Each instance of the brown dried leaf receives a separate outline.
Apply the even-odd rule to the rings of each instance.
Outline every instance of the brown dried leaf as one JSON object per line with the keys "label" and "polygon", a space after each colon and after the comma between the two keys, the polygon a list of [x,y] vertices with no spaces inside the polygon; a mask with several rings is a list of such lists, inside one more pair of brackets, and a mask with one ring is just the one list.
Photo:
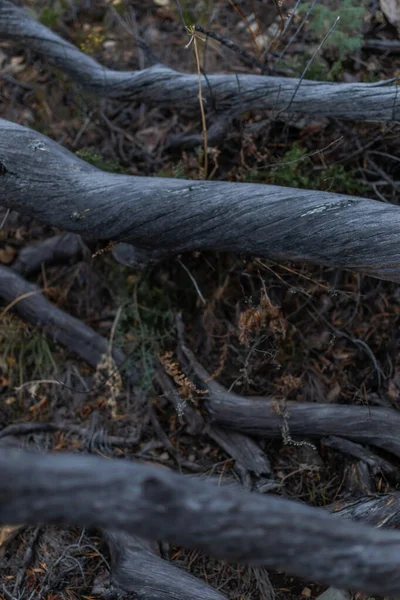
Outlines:
{"label": "brown dried leaf", "polygon": [[4,247],[6,248],[0,249],[0,263],[3,264],[10,264],[12,263],[14,259],[16,254],[16,250],[13,247],[9,246]]}
{"label": "brown dried leaf", "polygon": [[22,530],[24,526],[20,525],[15,525],[9,526],[5,525],[0,527],[0,556],[4,556],[5,551],[7,546],[16,536]]}

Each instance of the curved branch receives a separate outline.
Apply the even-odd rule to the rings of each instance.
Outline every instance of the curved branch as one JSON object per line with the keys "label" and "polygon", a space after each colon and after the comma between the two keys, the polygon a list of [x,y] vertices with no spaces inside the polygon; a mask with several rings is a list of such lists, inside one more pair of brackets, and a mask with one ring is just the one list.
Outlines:
{"label": "curved branch", "polygon": [[394,474],[398,472],[398,467],[385,459],[375,454],[370,450],[361,445],[337,436],[330,436],[321,440],[323,445],[347,454],[358,459],[367,465],[374,474],[382,472],[389,474]]}
{"label": "curved branch", "polygon": [[[344,84],[329,83],[249,74],[244,75],[219,74],[203,77],[202,94],[209,107],[215,106],[219,112],[229,111],[235,115],[251,110],[271,110],[297,112],[345,119],[369,121],[396,121],[400,119],[400,100],[396,85],[389,85],[393,80],[369,84],[358,83]],[[29,16],[27,12],[17,7],[8,0],[0,0],[0,35],[5,38],[21,41],[23,45],[42,55],[52,64],[66,73],[78,83],[93,93],[114,98],[130,99],[159,106],[198,110],[198,74],[181,74],[160,64],[142,71],[124,72],[108,69],[80,51],[74,46]]]}
{"label": "curved branch", "polygon": [[173,473],[165,469],[119,460],[106,460],[91,456],[64,454],[53,455],[33,454],[15,449],[1,449],[0,454],[0,521],[10,524],[21,523],[32,524],[55,523],[59,525],[93,526],[124,531],[149,539],[167,540],[186,547],[195,547],[204,552],[235,561],[284,569],[293,574],[341,587],[349,587],[379,594],[396,595],[400,593],[400,574],[398,566],[400,551],[400,534],[338,519],[322,509],[309,507],[300,503],[272,496],[246,492],[234,486],[219,486],[216,481],[202,480]]}
{"label": "curved branch", "polygon": [[157,256],[199,249],[236,252],[278,260],[299,260],[361,271],[379,278],[400,281],[400,207],[368,199],[345,195],[258,184],[199,181],[117,175],[101,171],[80,159],[50,139],[28,128],[0,119],[0,180],[2,191],[1,204],[68,231],[78,233],[89,239],[108,240],[127,242],[145,250],[157,250]]}

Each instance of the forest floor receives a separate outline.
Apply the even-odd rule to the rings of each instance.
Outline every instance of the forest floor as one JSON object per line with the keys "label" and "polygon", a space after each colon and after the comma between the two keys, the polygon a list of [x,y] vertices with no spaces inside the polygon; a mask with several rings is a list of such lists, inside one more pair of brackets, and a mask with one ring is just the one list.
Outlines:
{"label": "forest floor", "polygon": [[[50,301],[109,338],[115,326],[114,345],[122,348],[141,377],[134,391],[124,386],[124,373],[115,399],[108,385],[93,385],[93,369],[45,336],[40,329],[23,322],[3,303],[0,307],[0,428],[16,422],[61,422],[81,425],[86,435],[61,432],[28,434],[22,440],[27,447],[61,451],[88,451],[110,457],[136,458],[184,472],[196,472],[236,481],[235,463],[210,437],[190,434],[154,379],[158,362],[170,373],[176,366],[176,314],[181,313],[188,344],[199,362],[218,382],[242,395],[259,395],[291,400],[400,407],[400,294],[398,285],[350,272],[295,263],[278,264],[255,258],[200,252],[185,254],[141,271],[119,265],[107,250],[76,258],[63,264],[45,265],[28,279],[46,289]],[[282,36],[282,19],[274,2],[255,0],[236,4],[223,0],[175,1],[32,0],[25,4],[42,22],[104,64],[124,71],[147,67],[146,54],[136,43],[139,35],[165,65],[187,72],[197,72],[196,60],[184,24],[198,24],[234,42],[258,59],[264,54],[268,69],[299,77],[337,15],[334,2],[322,2],[299,32],[306,2]],[[203,176],[203,148],[183,150],[167,148],[167,136],[201,132],[200,109],[197,120],[179,112],[94,98],[21,45],[0,41],[0,116],[40,131],[99,167],[116,173],[198,179]],[[215,180],[260,182],[359,195],[394,203],[399,203],[399,126],[391,123],[354,123],[271,113],[244,114],[210,153],[210,177]],[[5,577],[0,597],[55,599],[99,598],[96,581],[103,571],[108,552],[96,531],[44,527],[3,530],[0,537],[0,559]],[[282,433],[282,439],[258,441],[270,460],[279,495],[321,507],[346,497],[398,489],[398,479],[370,472],[360,480],[357,460],[322,445],[293,444]],[[340,24],[307,68],[306,78],[330,81],[367,82],[400,77],[400,41],[394,50],[373,50],[367,40],[399,40],[398,33],[374,2],[355,13],[344,13]],[[218,561],[195,552],[169,546],[163,553],[174,563],[200,577],[233,600],[315,598],[327,587],[272,572]],[[0,264],[12,265],[22,248],[61,232],[13,212],[0,230]],[[259,72],[243,63],[243,56],[211,38],[197,41],[204,72]],[[96,443],[98,431],[117,436],[137,437],[129,448]],[[293,5],[283,1],[280,9],[285,19]],[[201,395],[196,407],[201,412]]]}

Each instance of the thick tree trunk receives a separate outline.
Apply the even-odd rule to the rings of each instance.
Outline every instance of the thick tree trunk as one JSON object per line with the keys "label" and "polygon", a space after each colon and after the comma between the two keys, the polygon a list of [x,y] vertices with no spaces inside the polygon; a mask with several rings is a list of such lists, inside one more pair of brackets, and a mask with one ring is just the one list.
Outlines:
{"label": "thick tree trunk", "polygon": [[400,575],[398,567],[400,554],[400,534],[339,519],[322,510],[274,496],[243,491],[236,486],[218,486],[218,482],[179,475],[165,469],[119,460],[106,460],[91,456],[64,454],[51,455],[35,454],[15,449],[0,449],[0,521],[9,524],[25,523],[31,525],[50,523],[61,525],[93,526],[124,531],[149,539],[167,540],[179,545],[190,547],[234,561],[285,569],[290,573],[340,587],[360,589],[374,593],[393,595],[400,594]]}
{"label": "thick tree trunk", "polygon": [[133,244],[142,250],[156,250],[157,256],[199,249],[208,249],[260,256],[275,260],[298,260],[357,270],[384,279],[400,282],[400,209],[396,206],[359,197],[267,185],[138,177],[106,173],[83,161],[50,139],[30,129],[0,119],[0,182],[2,193],[0,201],[3,205],[89,239],[121,241]]}

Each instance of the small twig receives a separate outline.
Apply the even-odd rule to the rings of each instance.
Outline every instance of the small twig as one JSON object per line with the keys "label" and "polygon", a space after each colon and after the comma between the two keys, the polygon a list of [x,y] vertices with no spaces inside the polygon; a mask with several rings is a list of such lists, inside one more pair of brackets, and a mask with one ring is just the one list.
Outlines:
{"label": "small twig", "polygon": [[288,106],[284,109],[286,112],[290,110],[290,108],[302,83],[310,66],[321,49],[326,41],[334,31],[340,19],[339,15],[333,24],[316,49],[307,63],[305,67],[297,85],[294,91],[291,99]]}
{"label": "small twig", "polygon": [[10,436],[20,436],[41,433],[48,433],[61,432],[80,436],[84,439],[95,439],[98,444],[103,443],[107,443],[113,446],[130,447],[138,443],[139,439],[139,433],[135,432],[129,437],[122,436],[108,435],[106,431],[97,431],[74,424],[58,423],[24,422],[26,423],[13,423],[0,430],[0,439]]}
{"label": "small twig", "polygon": [[38,539],[40,532],[40,527],[36,527],[33,533],[31,539],[27,543],[22,562],[16,576],[13,592],[13,597],[21,597],[19,592],[20,592],[21,585],[26,574],[26,571],[32,560],[33,554],[33,550],[34,546]]}
{"label": "small twig", "polygon": [[6,222],[11,211],[11,209],[7,209],[5,214],[0,224],[0,231],[3,228]]}
{"label": "small twig", "polygon": [[[285,47],[275,61],[274,68],[282,58],[287,51],[306,23],[308,18],[314,7],[317,1],[318,0],[314,0],[305,15],[302,21],[292,37],[289,40]],[[287,30],[288,26],[294,15],[301,0],[298,0],[289,19],[289,23],[287,23],[284,32]]]}
{"label": "small twig", "polygon": [[191,35],[190,41],[186,46],[187,49],[193,43],[194,50],[195,54],[198,78],[199,92],[198,96],[201,114],[204,145],[204,179],[207,179],[208,169],[208,150],[207,127],[202,92],[201,68],[200,63],[200,58],[197,43],[198,38],[204,41],[196,32],[195,28],[196,27],[192,26],[187,29]]}
{"label": "small twig", "polygon": [[50,290],[40,289],[36,289],[38,290],[33,290],[19,296],[9,303],[0,314],[0,320],[4,317],[9,310],[18,303],[23,300],[34,295],[40,294],[48,291]]}
{"label": "small twig", "polygon": [[217,33],[209,31],[198,25],[195,25],[195,31],[200,32],[209,37],[217,41],[222,45],[226,47],[230,50],[239,55],[248,66],[257,67],[264,73],[265,68],[265,64],[253,56],[248,52],[232,41],[221,36]]}
{"label": "small twig", "polygon": [[203,304],[206,304],[206,301],[195,279],[189,270],[182,262],[179,258],[178,261],[179,263],[188,275],[190,278]]}
{"label": "small twig", "polygon": [[113,343],[115,336],[116,329],[122,312],[122,308],[121,305],[118,309],[114,319],[110,334],[109,341],[108,353],[110,360],[112,357],[112,351]]}
{"label": "small twig", "polygon": [[246,16],[238,5],[232,0],[228,0],[231,5],[233,8],[239,15],[245,24],[247,29],[249,32],[251,36],[259,54],[260,54],[260,47],[255,34],[251,27],[249,22]]}

